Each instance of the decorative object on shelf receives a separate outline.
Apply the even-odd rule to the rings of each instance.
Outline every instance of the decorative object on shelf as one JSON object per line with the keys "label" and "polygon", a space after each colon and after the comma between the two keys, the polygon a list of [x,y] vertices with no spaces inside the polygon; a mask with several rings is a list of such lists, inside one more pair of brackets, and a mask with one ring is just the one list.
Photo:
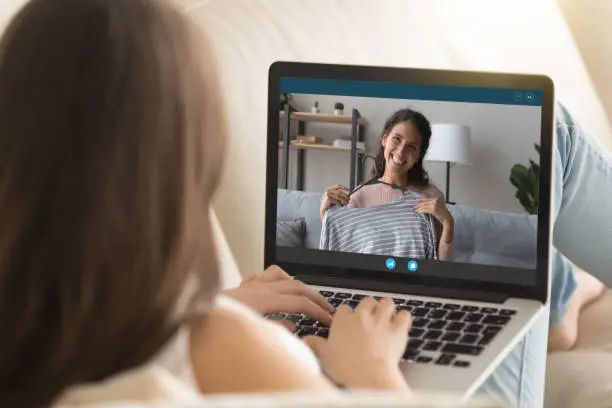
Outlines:
{"label": "decorative object on shelf", "polygon": [[315,114],[320,112],[319,108],[319,104],[318,101],[315,101],[314,105],[311,109],[311,113],[313,113]]}
{"label": "decorative object on shelf", "polygon": [[313,144],[318,143],[322,143],[323,139],[321,137],[306,135],[297,135],[295,141],[301,143],[309,143]]}
{"label": "decorative object on shelf", "polygon": [[344,104],[340,102],[336,102],[334,106],[334,114],[339,115],[343,115],[344,108]]}
{"label": "decorative object on shelf", "polygon": [[[339,139],[335,139],[332,144],[332,146],[337,147],[348,149],[351,149],[352,142],[350,138],[341,138]],[[357,149],[359,149],[365,151],[366,147],[366,143],[362,141],[358,141],[356,144]]]}
{"label": "decorative object on shelf", "polygon": [[[511,183],[516,189],[515,197],[517,198],[527,213],[537,215],[539,207],[539,191],[540,169],[540,165],[535,162],[531,159],[529,159],[529,167],[519,163],[514,165],[511,169],[511,173],[509,178]],[[536,152],[540,155],[540,147],[537,143],[534,144]]]}
{"label": "decorative object on shelf", "polygon": [[450,199],[450,168],[457,164],[468,165],[472,165],[472,148],[470,128],[464,125],[442,123],[438,124],[432,124],[432,134],[428,151],[424,159],[428,161],[441,162],[446,162],[446,192],[445,196],[447,204],[454,204]]}

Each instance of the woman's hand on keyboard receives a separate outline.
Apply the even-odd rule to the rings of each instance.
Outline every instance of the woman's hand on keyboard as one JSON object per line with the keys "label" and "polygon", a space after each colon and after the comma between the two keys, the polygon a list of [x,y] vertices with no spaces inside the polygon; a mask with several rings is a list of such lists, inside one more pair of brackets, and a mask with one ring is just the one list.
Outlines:
{"label": "woman's hand on keyboard", "polygon": [[348,305],[341,305],[337,310],[330,328],[328,340],[313,336],[303,338],[305,342],[311,347],[320,360],[324,371],[331,379],[348,388],[380,388],[407,391],[408,387],[399,368],[399,362],[405,350],[412,319],[408,311],[403,310],[397,314],[395,303],[390,299],[383,299],[379,302],[371,298],[364,298],[353,312]]}
{"label": "woman's hand on keyboard", "polygon": [[301,282],[294,279],[280,268],[272,265],[261,274],[248,274],[238,287],[222,291],[225,295],[229,296],[248,306],[262,314],[275,313],[302,313],[327,325],[331,323],[334,308],[320,293]]}

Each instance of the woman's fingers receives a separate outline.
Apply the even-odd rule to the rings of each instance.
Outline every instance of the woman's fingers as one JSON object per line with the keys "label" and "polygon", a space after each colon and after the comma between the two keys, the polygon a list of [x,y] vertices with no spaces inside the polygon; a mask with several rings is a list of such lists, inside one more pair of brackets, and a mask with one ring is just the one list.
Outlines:
{"label": "woman's fingers", "polygon": [[300,295],[284,294],[276,294],[270,297],[270,310],[281,310],[286,313],[302,313],[327,325],[331,324],[332,316],[330,312],[308,298]]}
{"label": "woman's fingers", "polygon": [[387,322],[391,320],[396,311],[396,307],[395,303],[392,299],[388,298],[383,298],[378,304],[376,308],[375,313],[376,317],[382,320]]}
{"label": "woman's fingers", "polygon": [[348,196],[347,194],[342,192],[333,191],[327,193],[327,196],[330,201],[335,204],[340,203],[344,203],[348,202]]}
{"label": "woman's fingers", "polygon": [[410,313],[406,310],[402,310],[396,314],[392,318],[392,323],[395,328],[399,330],[404,330],[409,331],[412,325],[412,317]]}
{"label": "woman's fingers", "polygon": [[262,282],[271,282],[291,280],[294,279],[282,269],[276,265],[272,265],[265,270],[257,279],[257,281]]}
{"label": "woman's fingers", "polygon": [[330,313],[333,313],[334,307],[329,303],[325,297],[321,295],[318,291],[299,281],[295,280],[289,281],[281,281],[270,284],[270,289],[276,292],[284,294],[289,294],[303,296],[309,299],[313,302],[317,304]]}
{"label": "woman's fingers", "polygon": [[377,307],[378,303],[374,298],[368,296],[368,297],[365,298],[360,302],[355,310],[361,311],[362,310],[373,314]]}

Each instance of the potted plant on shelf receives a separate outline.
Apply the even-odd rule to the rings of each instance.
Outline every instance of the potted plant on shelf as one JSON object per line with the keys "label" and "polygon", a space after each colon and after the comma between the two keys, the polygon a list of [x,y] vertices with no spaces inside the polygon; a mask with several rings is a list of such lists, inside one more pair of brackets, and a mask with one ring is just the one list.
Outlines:
{"label": "potted plant on shelf", "polygon": [[[510,181],[516,189],[515,196],[519,201],[527,213],[537,215],[539,206],[539,191],[540,169],[540,165],[529,159],[529,167],[522,164],[515,164],[511,170]],[[535,143],[535,149],[539,155],[540,153],[540,146]]]}
{"label": "potted plant on shelf", "polygon": [[344,105],[343,103],[337,102],[334,106],[334,113],[337,115],[343,115]]}
{"label": "potted plant on shelf", "polygon": [[314,114],[316,114],[320,112],[319,107],[319,102],[317,101],[315,101],[313,107],[311,108],[311,112]]}

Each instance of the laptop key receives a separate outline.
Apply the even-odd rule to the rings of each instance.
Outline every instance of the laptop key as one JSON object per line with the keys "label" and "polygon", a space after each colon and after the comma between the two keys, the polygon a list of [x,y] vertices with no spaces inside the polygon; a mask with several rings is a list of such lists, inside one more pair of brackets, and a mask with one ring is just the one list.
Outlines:
{"label": "laptop key", "polygon": [[501,331],[502,327],[500,326],[490,326],[486,327],[482,334],[482,337],[478,343],[478,345],[484,346],[489,344],[500,331]]}
{"label": "laptop key", "polygon": [[442,336],[443,332],[439,330],[428,330],[425,334],[423,338],[429,340],[435,340],[439,339]]}
{"label": "laptop key", "polygon": [[415,318],[412,323],[412,327],[421,328],[425,327],[428,324],[429,320],[421,318]]}
{"label": "laptop key", "polygon": [[427,302],[425,305],[425,307],[432,308],[438,308],[442,307],[442,303],[436,302]]}
{"label": "laptop key", "polygon": [[450,312],[446,317],[447,320],[451,320],[456,321],[462,320],[465,316],[466,313],[465,312],[457,311],[452,311],[454,312]]}
{"label": "laptop key", "polygon": [[462,331],[465,326],[465,323],[459,322],[451,322],[446,328],[447,331],[451,331],[456,332]]}
{"label": "laptop key", "polygon": [[340,292],[336,293],[334,297],[340,299],[348,299],[352,297],[353,296],[349,293]]}
{"label": "laptop key", "polygon": [[413,317],[423,317],[425,316],[429,313],[429,309],[428,309],[420,307],[415,309],[414,309],[412,313]]}
{"label": "laptop key", "polygon": [[418,339],[409,339],[409,340],[406,347],[409,349],[414,349],[418,350],[424,343],[424,340]]}
{"label": "laptop key", "polygon": [[500,310],[499,314],[503,316],[512,316],[516,314],[517,312],[514,310],[513,310],[504,309]]}
{"label": "laptop key", "polygon": [[484,316],[483,314],[479,313],[471,313],[463,320],[466,322],[475,323],[479,323],[482,319]]}
{"label": "laptop key", "polygon": [[333,306],[337,308],[338,307],[342,304],[342,300],[341,299],[333,298],[328,298],[328,302],[333,305]]}
{"label": "laptop key", "polygon": [[413,306],[420,306],[424,304],[424,302],[419,300],[409,300],[405,303],[408,305]]}
{"label": "laptop key", "polygon": [[462,339],[459,339],[459,343],[466,344],[474,344],[478,341],[479,337],[478,335],[474,334],[465,334],[465,335],[460,338]]}
{"label": "laptop key", "polygon": [[457,360],[452,364],[457,367],[465,368],[469,367],[470,363],[471,362],[459,360]]}
{"label": "laptop key", "polygon": [[315,335],[315,334],[317,331],[318,330],[313,327],[302,327],[297,331],[298,336],[302,336]]}
{"label": "laptop key", "polygon": [[322,290],[323,291],[319,291],[320,294],[325,297],[330,297],[334,295],[334,293],[330,291],[326,291]]}
{"label": "laptop key", "polygon": [[441,350],[443,353],[462,354],[470,355],[474,356],[478,355],[482,352],[483,348],[479,346],[463,344],[453,343],[446,343]]}
{"label": "laptop key", "polygon": [[467,333],[475,333],[477,334],[481,332],[484,327],[483,325],[479,324],[470,324],[463,330]]}
{"label": "laptop key", "polygon": [[422,336],[425,332],[425,330],[420,328],[412,328],[409,332],[409,337],[412,338],[418,338]]}
{"label": "laptop key", "polygon": [[307,319],[304,319],[299,322],[300,326],[316,326],[314,325],[318,322],[316,320],[309,318],[305,318]]}
{"label": "laptop key", "polygon": [[443,320],[436,320],[429,323],[430,324],[426,327],[430,329],[442,330],[446,326],[447,322]]}
{"label": "laptop key", "polygon": [[502,329],[502,327],[500,326],[488,326],[484,329],[483,334],[495,334],[499,333]]}
{"label": "laptop key", "polygon": [[452,354],[442,354],[438,359],[436,362],[436,364],[441,365],[450,365],[455,358],[456,356]]}
{"label": "laptop key", "polygon": [[466,305],[461,308],[462,311],[469,312],[473,313],[474,312],[478,311],[480,308],[476,306],[472,306]]}
{"label": "laptop key", "polygon": [[419,363],[429,363],[434,360],[432,359],[434,358],[427,356],[421,356],[423,355],[416,357],[416,362]]}
{"label": "laptop key", "polygon": [[402,310],[412,311],[413,308],[410,306],[402,305],[397,307],[397,312],[401,311]]}
{"label": "laptop key", "polygon": [[359,301],[355,300],[345,300],[343,303],[348,305],[352,308],[354,309],[359,305]]}
{"label": "laptop key", "polygon": [[430,341],[426,343],[422,348],[423,351],[438,351],[442,345],[442,343],[438,341]]}
{"label": "laptop key", "polygon": [[440,309],[436,309],[432,311],[427,315],[428,318],[437,319],[442,319],[447,313],[447,311]]}
{"label": "laptop key", "polygon": [[317,336],[325,338],[328,338],[329,334],[329,329],[327,328],[319,328],[316,334]]}
{"label": "laptop key", "polygon": [[485,324],[504,325],[509,322],[511,318],[507,316],[493,315],[488,315],[483,319],[482,323]]}
{"label": "laptop key", "polygon": [[494,314],[498,312],[498,309],[494,308],[485,307],[481,308],[481,312],[487,314]]}
{"label": "laptop key", "polygon": [[354,294],[352,297],[352,299],[360,301],[359,300],[365,299],[366,295],[360,294]]}
{"label": "laptop key", "polygon": [[405,299],[393,298],[394,303],[397,305],[401,305],[405,304]]}
{"label": "laptop key", "polygon": [[414,361],[417,357],[419,355],[419,351],[415,349],[407,348],[404,353],[402,358],[405,360],[412,361]]}
{"label": "laptop key", "polygon": [[454,342],[458,340],[461,336],[461,333],[457,332],[446,332],[443,336],[441,340],[444,341],[450,342]]}
{"label": "laptop key", "polygon": [[458,310],[462,307],[460,305],[456,304],[445,304],[443,307],[443,309],[450,310]]}

